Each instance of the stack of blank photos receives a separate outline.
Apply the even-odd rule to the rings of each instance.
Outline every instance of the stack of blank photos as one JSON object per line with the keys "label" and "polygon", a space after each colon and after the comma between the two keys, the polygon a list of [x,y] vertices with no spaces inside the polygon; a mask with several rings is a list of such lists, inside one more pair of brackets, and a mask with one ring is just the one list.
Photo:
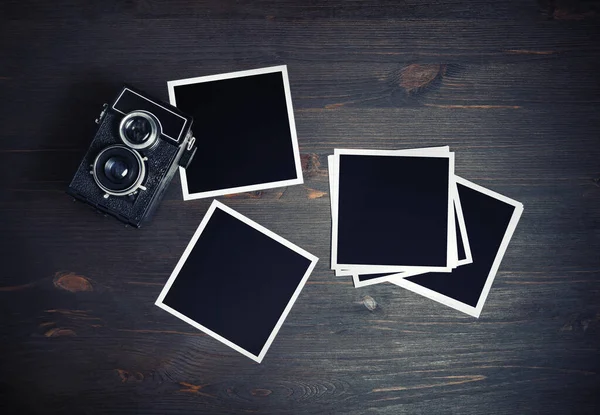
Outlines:
{"label": "stack of blank photos", "polygon": [[385,282],[390,282],[473,316],[479,316],[503,256],[523,210],[521,203],[470,182],[454,175],[454,153],[447,147],[426,148],[390,151],[338,149],[328,158],[332,217],[332,245],[331,266],[337,276],[352,276],[355,286],[360,287]]}

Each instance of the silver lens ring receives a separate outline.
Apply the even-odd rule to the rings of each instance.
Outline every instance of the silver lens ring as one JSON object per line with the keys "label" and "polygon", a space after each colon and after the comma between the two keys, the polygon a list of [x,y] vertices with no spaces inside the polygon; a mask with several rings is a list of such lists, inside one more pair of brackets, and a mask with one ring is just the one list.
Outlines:
{"label": "silver lens ring", "polygon": [[[128,146],[134,149],[139,150],[149,148],[155,144],[160,134],[160,124],[157,118],[152,114],[146,111],[140,110],[139,110],[128,113],[121,121],[119,127],[119,134],[122,141]],[[147,122],[150,129],[148,138],[140,143],[133,142],[128,136],[127,131],[131,124],[136,118],[141,119]]]}
{"label": "silver lens ring", "polygon": [[[138,152],[122,145],[112,145],[102,150],[95,159],[92,168],[92,172],[96,185],[109,195],[118,196],[125,196],[136,192],[141,186],[145,178],[146,173],[144,160]],[[124,189],[114,190],[116,189],[111,189],[103,184],[101,179],[98,176],[98,163],[108,151],[113,151],[117,149],[133,156],[137,163],[138,171],[137,176],[130,186]]]}

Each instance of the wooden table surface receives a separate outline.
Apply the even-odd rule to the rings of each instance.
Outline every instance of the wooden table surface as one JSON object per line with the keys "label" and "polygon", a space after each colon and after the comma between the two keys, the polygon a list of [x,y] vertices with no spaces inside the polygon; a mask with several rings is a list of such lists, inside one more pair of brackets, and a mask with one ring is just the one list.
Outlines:
{"label": "wooden table surface", "polygon": [[[597,413],[600,363],[600,30],[598,1],[390,1],[196,0],[69,1],[5,0],[0,4],[0,251],[3,259],[0,275],[0,405],[26,413],[53,414],[289,413],[346,414],[452,413],[461,414]],[[151,225],[139,230],[127,228],[72,201],[64,192],[93,135],[97,112],[123,81],[167,99],[166,80],[255,68],[287,63],[305,178],[304,185],[221,198],[226,204],[321,258],[262,364],[254,362],[154,306],[154,301],[212,200],[182,201],[179,178],[174,180]],[[326,157],[335,148],[392,149],[448,145],[456,152],[456,171],[461,176],[522,202],[526,208],[479,320],[387,283],[355,290],[349,278],[335,277],[328,267],[330,255],[330,217]]]}

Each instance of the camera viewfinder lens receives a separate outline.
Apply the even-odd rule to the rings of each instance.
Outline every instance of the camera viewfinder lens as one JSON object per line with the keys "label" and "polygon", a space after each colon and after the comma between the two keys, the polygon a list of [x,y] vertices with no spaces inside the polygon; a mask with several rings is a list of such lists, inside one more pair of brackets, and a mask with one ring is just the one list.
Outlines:
{"label": "camera viewfinder lens", "polygon": [[149,139],[152,132],[152,127],[148,119],[144,118],[140,116],[136,116],[128,120],[125,125],[125,129],[124,133],[129,141],[135,144],[142,144]]}
{"label": "camera viewfinder lens", "polygon": [[128,147],[139,150],[150,148],[156,143],[160,133],[160,124],[157,118],[152,114],[146,111],[138,110],[125,115],[121,121],[119,127],[119,133],[122,140]]}

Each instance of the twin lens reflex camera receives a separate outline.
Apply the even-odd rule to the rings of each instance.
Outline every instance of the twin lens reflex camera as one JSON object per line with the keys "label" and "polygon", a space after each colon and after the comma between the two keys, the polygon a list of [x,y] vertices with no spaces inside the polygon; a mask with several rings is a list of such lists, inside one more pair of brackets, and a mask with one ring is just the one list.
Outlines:
{"label": "twin lens reflex camera", "polygon": [[106,104],[97,120],[98,128],[94,138],[67,191],[71,196],[90,205],[100,211],[113,216],[122,222],[137,228],[151,217],[178,168],[188,168],[197,149],[191,129],[193,119],[172,106],[152,98],[146,94],[129,86],[124,86],[112,104]]}

